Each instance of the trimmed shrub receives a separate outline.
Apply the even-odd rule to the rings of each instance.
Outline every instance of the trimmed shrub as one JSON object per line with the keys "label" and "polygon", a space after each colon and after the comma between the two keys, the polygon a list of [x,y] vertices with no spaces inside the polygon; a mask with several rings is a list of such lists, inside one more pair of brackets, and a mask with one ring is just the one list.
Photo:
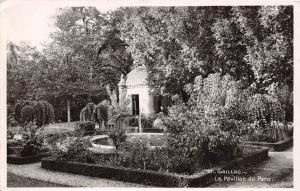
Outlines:
{"label": "trimmed shrub", "polygon": [[85,121],[81,122],[78,122],[76,128],[76,132],[80,134],[87,135],[93,135],[95,132],[95,122],[91,121]]}
{"label": "trimmed shrub", "polygon": [[14,109],[14,116],[15,120],[19,123],[22,123],[21,112],[23,106],[21,106],[23,105],[19,102],[15,104]]}
{"label": "trimmed shrub", "polygon": [[44,125],[44,119],[43,121],[44,115],[43,117],[44,112],[40,106],[38,101],[36,104],[35,102],[33,106],[36,114],[36,122],[37,126],[42,126],[43,123]]}
{"label": "trimmed shrub", "polygon": [[95,121],[95,111],[96,105],[92,102],[90,103],[89,103],[81,110],[80,115],[80,121]]}
{"label": "trimmed shrub", "polygon": [[107,100],[103,100],[103,101],[99,103],[96,107],[96,109],[97,119],[99,123],[102,121],[107,122],[108,120],[108,112],[109,102]]}
{"label": "trimmed shrub", "polygon": [[40,102],[37,102],[37,105],[39,109],[39,112],[41,112],[40,119],[39,118],[40,124],[46,124],[46,117],[45,112],[46,114],[46,109],[44,103]]}
{"label": "trimmed shrub", "polygon": [[[53,106],[48,102],[43,100],[39,102],[41,102],[41,105],[40,106],[46,110],[43,111],[45,111],[44,116],[44,124],[48,124],[52,122],[53,120],[54,122],[54,110]],[[43,103],[43,107],[42,106]]]}
{"label": "trimmed shrub", "polygon": [[88,103],[86,106],[86,116],[85,116],[87,121],[95,121],[95,109],[96,105],[93,103]]}
{"label": "trimmed shrub", "polygon": [[[54,109],[52,105],[48,102],[43,100],[34,102],[30,101],[26,101],[22,103],[24,104],[18,103],[15,106],[15,118],[19,120],[18,122],[23,124],[26,123],[36,121],[36,125],[39,127],[50,124],[54,121]],[[20,115],[19,113],[20,107],[21,109]],[[19,115],[21,116],[19,119]]]}
{"label": "trimmed shrub", "polygon": [[80,112],[80,121],[86,121],[85,117],[86,107],[84,107]]}
{"label": "trimmed shrub", "polygon": [[32,145],[24,145],[22,150],[20,151],[20,155],[23,156],[32,156],[36,154],[37,154],[37,153],[34,146]]}
{"label": "trimmed shrub", "polygon": [[30,105],[27,105],[23,107],[21,111],[21,119],[22,123],[26,123],[31,122],[35,119],[36,119],[36,113],[34,107]]}

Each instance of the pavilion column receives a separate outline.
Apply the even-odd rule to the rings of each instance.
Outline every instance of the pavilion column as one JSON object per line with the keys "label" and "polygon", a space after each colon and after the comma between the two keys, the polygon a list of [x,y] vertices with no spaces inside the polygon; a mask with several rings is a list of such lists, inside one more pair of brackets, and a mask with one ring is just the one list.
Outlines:
{"label": "pavilion column", "polygon": [[148,110],[148,114],[155,113],[155,100],[154,95],[149,94],[151,95],[149,95]]}

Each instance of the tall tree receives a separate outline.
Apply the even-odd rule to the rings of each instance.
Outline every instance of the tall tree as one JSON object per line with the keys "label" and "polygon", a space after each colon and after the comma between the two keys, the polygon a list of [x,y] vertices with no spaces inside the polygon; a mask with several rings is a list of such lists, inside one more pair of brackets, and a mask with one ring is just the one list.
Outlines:
{"label": "tall tree", "polygon": [[147,66],[149,83],[157,93],[167,94],[171,95],[180,94],[182,98],[186,98],[186,93],[183,89],[186,84],[192,82],[197,75],[202,75],[206,76],[213,71],[217,70],[214,57],[214,44],[215,40],[212,34],[211,26],[219,15],[228,8],[200,7],[140,7],[131,9],[125,13],[124,22],[119,26],[121,33],[121,37],[128,45],[127,49],[131,54],[134,60],[135,65],[143,65]]}
{"label": "tall tree", "polygon": [[23,100],[30,99],[32,95],[32,77],[34,74],[35,69],[42,58],[43,58],[40,52],[35,48],[25,43],[20,43],[22,44],[17,45],[11,42],[7,46],[8,53],[7,66],[7,98],[8,103],[14,104],[16,100]]}

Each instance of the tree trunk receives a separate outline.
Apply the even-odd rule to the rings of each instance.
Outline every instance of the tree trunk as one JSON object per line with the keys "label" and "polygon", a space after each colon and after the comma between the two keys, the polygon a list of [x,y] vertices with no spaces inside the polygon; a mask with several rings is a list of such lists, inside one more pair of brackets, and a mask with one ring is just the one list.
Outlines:
{"label": "tree trunk", "polygon": [[68,123],[72,122],[71,121],[71,117],[70,108],[70,100],[71,99],[67,98],[67,115]]}

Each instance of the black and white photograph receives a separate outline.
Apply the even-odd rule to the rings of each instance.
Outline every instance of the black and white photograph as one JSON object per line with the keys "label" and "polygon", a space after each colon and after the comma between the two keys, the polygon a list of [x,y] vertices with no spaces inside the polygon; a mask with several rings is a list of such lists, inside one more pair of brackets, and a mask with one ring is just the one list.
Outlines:
{"label": "black and white photograph", "polygon": [[294,175],[294,136],[298,140],[294,127],[295,109],[294,63],[295,49],[295,2],[274,3],[274,1],[253,4],[237,2],[224,4],[176,3],[162,4],[143,1],[135,3],[116,3],[105,1],[8,1],[0,1],[1,70],[3,74],[1,122],[1,189],[44,187],[134,188],[295,188],[296,179]]}

